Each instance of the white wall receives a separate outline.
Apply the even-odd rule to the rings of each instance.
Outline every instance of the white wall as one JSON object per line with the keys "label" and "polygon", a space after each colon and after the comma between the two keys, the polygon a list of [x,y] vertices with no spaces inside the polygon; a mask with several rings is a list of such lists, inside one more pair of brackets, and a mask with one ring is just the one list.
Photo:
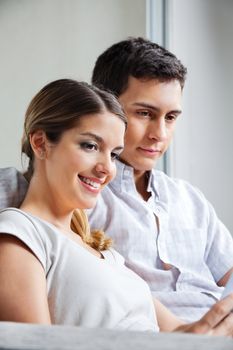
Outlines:
{"label": "white wall", "polygon": [[233,0],[170,0],[170,34],[169,47],[188,66],[188,79],[184,93],[184,112],[179,122],[172,151],[172,171],[174,176],[186,179],[201,189],[209,200],[214,206],[221,219],[233,233],[233,159],[232,155],[233,145],[233,67]]}
{"label": "white wall", "polygon": [[89,81],[94,63],[99,54],[110,45],[129,36],[145,36],[146,27],[145,20],[146,13],[145,0],[36,0],[0,0],[0,49],[1,53],[0,77],[0,167],[15,166],[21,169],[20,148],[20,141],[25,110],[29,102],[35,93],[49,81],[60,78],[69,77]]}
{"label": "white wall", "polygon": [[[46,82],[63,77],[72,77],[89,81],[96,57],[111,44],[128,36],[146,35],[146,0],[0,0],[0,47],[1,53],[0,78],[0,167],[11,166],[21,168],[20,155],[20,142],[24,113],[31,98]],[[171,170],[174,176],[184,178],[200,188],[213,204],[221,218],[233,233],[233,187],[232,183],[233,165],[231,153],[233,146],[232,132],[233,128],[232,106],[233,92],[232,86],[233,78],[233,43],[233,0],[167,0],[169,7],[169,47],[188,67],[189,72],[184,94],[184,113],[180,119],[171,154],[172,158]]]}

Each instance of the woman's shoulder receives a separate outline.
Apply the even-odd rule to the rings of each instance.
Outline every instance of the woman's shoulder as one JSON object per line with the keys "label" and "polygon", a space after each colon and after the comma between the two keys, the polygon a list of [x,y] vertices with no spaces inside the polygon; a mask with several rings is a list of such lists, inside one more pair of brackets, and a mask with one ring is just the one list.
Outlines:
{"label": "woman's shoulder", "polygon": [[6,221],[11,221],[13,224],[16,220],[18,224],[19,224],[26,221],[27,222],[32,221],[27,213],[17,208],[12,207],[8,207],[0,210],[0,223],[4,223]]}
{"label": "woman's shoulder", "polygon": [[5,209],[0,210],[0,233],[12,234],[16,236],[21,239],[26,239],[36,243],[42,245],[51,241],[51,237],[57,237],[53,234],[55,229],[50,224],[36,216],[32,214],[17,208],[12,208],[10,207]]}
{"label": "woman's shoulder", "polygon": [[39,245],[43,246],[47,239],[46,231],[46,227],[41,223],[39,219],[28,213],[19,209],[10,207],[0,210],[0,234],[9,234],[15,236],[26,243],[26,244]]}
{"label": "woman's shoulder", "polygon": [[46,246],[47,240],[46,235],[46,231],[33,216],[19,209],[15,208],[8,208],[0,210],[0,237],[2,234],[13,236],[21,241],[30,248],[32,252],[36,255],[41,262],[44,267],[46,266]]}
{"label": "woman's shoulder", "polygon": [[124,265],[125,261],[124,257],[113,248],[108,248],[110,249],[101,252],[105,259],[114,264],[120,265]]}
{"label": "woman's shoulder", "polygon": [[24,226],[33,228],[32,227],[36,228],[36,221],[34,217],[29,214],[19,209],[11,207],[0,210],[0,227],[7,225],[8,225],[12,228],[15,225],[19,228]]}

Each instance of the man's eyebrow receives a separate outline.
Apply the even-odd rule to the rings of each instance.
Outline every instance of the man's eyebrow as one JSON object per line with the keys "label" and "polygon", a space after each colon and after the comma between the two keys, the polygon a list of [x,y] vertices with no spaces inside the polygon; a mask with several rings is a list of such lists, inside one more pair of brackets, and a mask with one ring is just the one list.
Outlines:
{"label": "man's eyebrow", "polygon": [[132,104],[135,106],[143,107],[147,108],[157,111],[159,111],[159,108],[155,106],[148,103],[142,102],[136,102]]}
{"label": "man's eyebrow", "polygon": [[114,150],[117,151],[123,151],[124,147],[125,146],[117,146],[119,147],[115,147]]}
{"label": "man's eyebrow", "polygon": [[[136,106],[143,107],[153,110],[157,112],[161,111],[160,110],[159,108],[153,105],[143,102],[136,102],[132,105]],[[182,110],[178,109],[174,110],[172,110],[167,113],[174,113],[178,115],[182,113]]]}
{"label": "man's eyebrow", "polygon": [[177,115],[180,115],[182,112],[182,110],[178,109],[177,110],[173,110],[168,113],[173,113]]}

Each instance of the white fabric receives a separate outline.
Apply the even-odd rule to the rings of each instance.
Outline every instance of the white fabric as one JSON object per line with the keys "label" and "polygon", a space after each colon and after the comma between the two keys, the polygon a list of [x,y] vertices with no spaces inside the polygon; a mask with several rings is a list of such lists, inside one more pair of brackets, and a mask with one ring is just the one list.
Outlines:
{"label": "white fabric", "polygon": [[[148,192],[151,192],[151,196],[147,202],[142,199],[136,190],[133,178],[133,169],[117,161],[117,176],[102,192],[94,209],[87,211],[92,229],[97,228],[103,228],[114,240],[114,248],[126,258],[126,265],[140,275],[143,279],[147,281],[154,295],[177,315],[185,320],[192,321],[201,317],[220,296],[223,288],[215,284],[233,265],[233,240],[226,228],[218,219],[214,210],[200,191],[193,187],[185,181],[172,179],[162,172],[153,170],[149,178]],[[164,262],[173,266],[172,270],[164,270]],[[159,223],[159,227],[156,223],[156,216]]]}
{"label": "white fabric", "polygon": [[28,184],[23,175],[16,169],[12,167],[8,167],[6,168],[0,168],[0,209],[5,208],[10,206],[13,207],[19,207],[25,195],[28,185]]}
{"label": "white fabric", "polygon": [[105,259],[101,259],[97,257],[59,231],[55,226],[17,209],[9,208],[0,212],[0,232],[16,236],[29,247],[42,264],[46,275],[49,307],[53,324],[66,324],[87,327],[98,327],[146,331],[158,331],[157,323],[150,291],[148,285],[138,276],[124,265],[124,258],[113,250],[103,252]]}

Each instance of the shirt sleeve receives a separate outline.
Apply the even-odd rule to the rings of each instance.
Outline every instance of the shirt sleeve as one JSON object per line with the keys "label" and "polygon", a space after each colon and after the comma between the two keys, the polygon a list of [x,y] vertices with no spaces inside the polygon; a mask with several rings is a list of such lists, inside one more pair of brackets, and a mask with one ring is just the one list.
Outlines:
{"label": "shirt sleeve", "polygon": [[25,178],[24,177],[17,169],[9,167],[10,168],[1,168],[0,171],[0,208],[15,207],[19,207],[24,197],[27,190],[28,184]]}
{"label": "shirt sleeve", "polygon": [[233,266],[233,238],[228,230],[224,225],[218,218],[214,209],[208,201],[207,204],[209,209],[208,232],[208,236],[206,248],[205,252],[205,256],[206,262],[216,282],[218,282]]}
{"label": "shirt sleeve", "polygon": [[21,211],[13,209],[5,209],[0,212],[0,234],[8,234],[16,237],[26,245],[33,253],[38,259],[41,263],[44,269],[46,270],[46,255],[45,244],[42,236],[34,222],[30,218],[30,217],[25,214]]}

